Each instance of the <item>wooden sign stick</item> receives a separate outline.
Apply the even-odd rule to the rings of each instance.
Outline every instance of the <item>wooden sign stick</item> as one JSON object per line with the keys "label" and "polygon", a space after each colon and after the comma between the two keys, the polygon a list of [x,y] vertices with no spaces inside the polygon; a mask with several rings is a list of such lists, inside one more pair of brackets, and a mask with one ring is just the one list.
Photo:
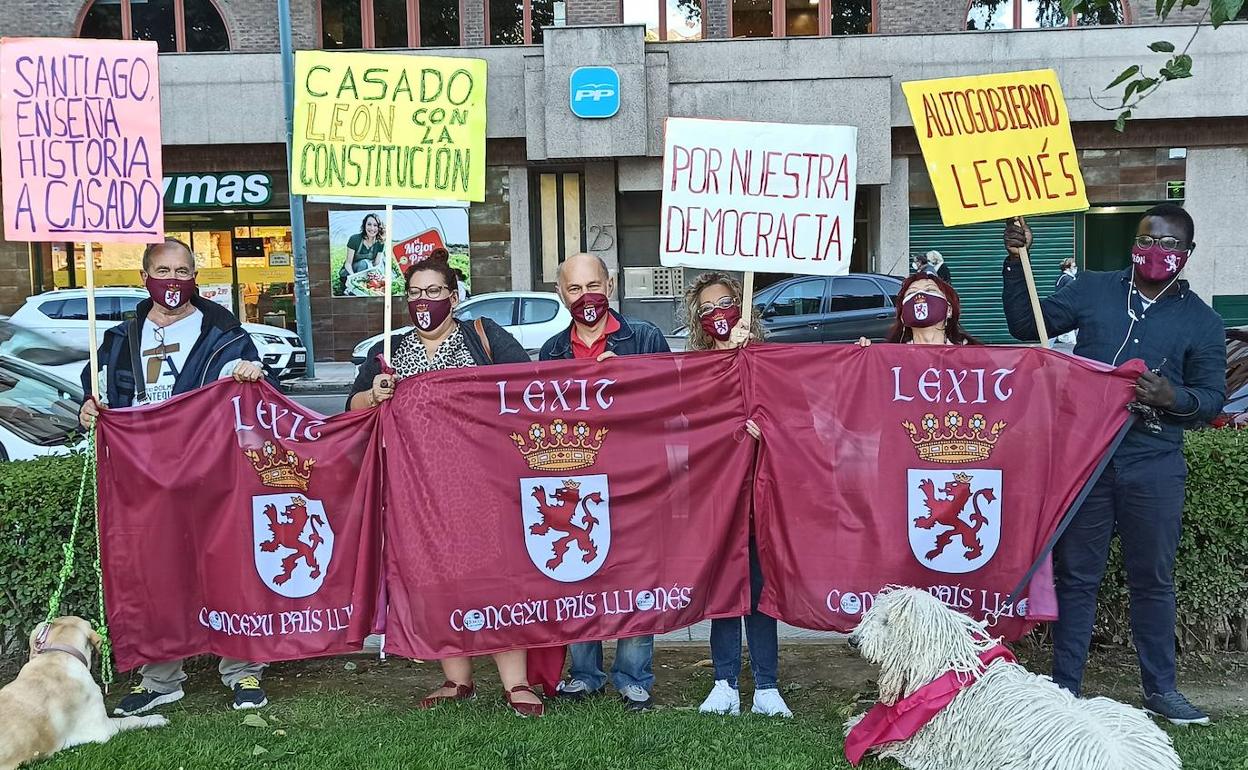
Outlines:
{"label": "wooden sign stick", "polygon": [[747,328],[750,326],[752,315],[752,299],[754,291],[754,271],[745,271],[743,277],[743,284],[741,317]]}
{"label": "wooden sign stick", "polygon": [[[85,244],[85,264],[88,335],[91,395],[94,400],[99,401],[99,376],[98,345],[96,333],[97,320],[95,298],[95,284],[92,243],[88,240]],[[138,344],[136,340],[130,344]]]}
{"label": "wooden sign stick", "polygon": [[[1020,256],[1039,339],[1039,345],[1047,348],[1051,346],[1050,340],[1044,319],[1040,302],[1029,257],[1028,249],[1025,247],[1020,250]],[[1017,218],[1016,222],[1024,224],[1022,218]]]}
{"label": "wooden sign stick", "polygon": [[385,240],[383,262],[385,279],[384,286],[383,355],[386,366],[391,366],[392,304],[392,286],[393,280],[391,260],[392,238],[393,208],[392,204],[386,204]]}

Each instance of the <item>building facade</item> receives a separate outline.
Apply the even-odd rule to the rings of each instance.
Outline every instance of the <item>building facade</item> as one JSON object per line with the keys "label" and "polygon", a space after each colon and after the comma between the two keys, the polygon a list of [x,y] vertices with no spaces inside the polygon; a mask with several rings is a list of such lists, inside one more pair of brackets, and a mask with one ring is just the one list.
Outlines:
{"label": "building facade", "polygon": [[[391,49],[482,58],[488,62],[487,198],[468,208],[466,241],[472,292],[551,288],[559,261],[579,250],[599,254],[618,274],[618,306],[670,330],[678,324],[676,299],[693,274],[658,266],[662,122],[671,116],[846,124],[860,129],[853,270],[904,274],[912,254],[938,248],[948,260],[973,332],[993,341],[1005,339],[999,308],[1000,224],[943,229],[900,85],[905,80],[1052,67],[1063,84],[1092,209],[1038,220],[1035,258],[1041,291],[1051,286],[1061,259],[1072,254],[1091,270],[1124,267],[1139,212],[1160,201],[1179,200],[1195,215],[1199,245],[1186,273],[1196,289],[1233,324],[1248,323],[1248,279],[1238,243],[1240,213],[1248,193],[1248,93],[1235,73],[1248,71],[1248,23],[1201,30],[1192,45],[1196,77],[1165,86],[1143,103],[1124,133],[1113,131],[1116,100],[1102,88],[1128,65],[1162,63],[1146,46],[1161,38],[1183,43],[1193,32],[1181,18],[1159,30],[1150,5],[1118,0],[1091,18],[1062,18],[1057,0],[838,0],[291,0],[296,48]],[[198,258],[203,283],[250,320],[295,326],[276,0],[11,0],[0,7],[3,34],[148,39],[160,43],[167,232],[187,238]],[[341,295],[333,223],[347,220],[350,206],[306,206],[314,347],[318,360],[345,360],[357,342],[381,329],[381,300]],[[12,312],[30,293],[80,282],[83,244],[0,243],[0,312]],[[569,75],[587,65],[612,67],[619,76],[620,110],[608,120],[583,120],[570,110]],[[103,283],[137,284],[137,249],[110,246],[94,250]]]}

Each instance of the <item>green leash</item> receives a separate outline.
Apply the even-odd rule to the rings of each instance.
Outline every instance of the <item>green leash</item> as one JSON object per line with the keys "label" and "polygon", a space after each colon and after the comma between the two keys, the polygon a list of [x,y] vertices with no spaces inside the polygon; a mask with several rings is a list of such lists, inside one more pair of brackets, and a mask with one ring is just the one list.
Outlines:
{"label": "green leash", "polygon": [[[96,436],[94,425],[87,432],[87,445],[84,457],[77,500],[69,540],[62,545],[63,561],[56,586],[50,598],[45,622],[50,622],[59,616],[64,590],[68,580],[74,573],[75,550],[89,479],[93,492],[97,489]],[[105,611],[100,550],[100,537],[97,500],[95,536],[97,546],[94,565],[96,575],[98,604],[98,618],[95,629],[101,638],[100,651],[100,670],[101,680],[106,688],[114,682],[114,673],[112,665],[111,646]]]}

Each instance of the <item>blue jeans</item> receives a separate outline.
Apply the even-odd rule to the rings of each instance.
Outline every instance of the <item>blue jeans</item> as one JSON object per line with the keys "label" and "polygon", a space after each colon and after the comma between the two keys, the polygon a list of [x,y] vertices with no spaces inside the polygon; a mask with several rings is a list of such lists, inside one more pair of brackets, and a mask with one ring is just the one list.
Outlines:
{"label": "blue jeans", "polygon": [[1054,549],[1054,570],[1060,619],[1053,626],[1054,646],[1053,681],[1073,693],[1079,694],[1093,630],[1099,587],[1105,570],[1112,536],[1116,531],[1120,538],[1130,598],[1130,620],[1141,671],[1142,684],[1146,695],[1176,690],[1175,626],[1176,617],[1173,569],[1180,536],[1187,465],[1178,451],[1152,458],[1121,463],[1112,459]]}
{"label": "blue jeans", "polygon": [[[749,550],[750,570],[751,612],[743,618],[756,690],[776,688],[778,683],[778,640],[776,620],[758,611],[758,604],[764,582],[755,542],[751,537]],[[716,680],[727,680],[730,686],[737,689],[742,663],[741,632],[742,618],[719,618],[711,621],[710,644]]]}
{"label": "blue jeans", "polygon": [[[617,643],[616,652],[611,674],[612,685],[619,691],[630,685],[636,685],[650,693],[655,682],[652,669],[654,638],[650,635],[619,639]],[[602,641],[570,644],[570,678],[583,681],[593,690],[602,689],[608,677],[603,670],[603,648]]]}

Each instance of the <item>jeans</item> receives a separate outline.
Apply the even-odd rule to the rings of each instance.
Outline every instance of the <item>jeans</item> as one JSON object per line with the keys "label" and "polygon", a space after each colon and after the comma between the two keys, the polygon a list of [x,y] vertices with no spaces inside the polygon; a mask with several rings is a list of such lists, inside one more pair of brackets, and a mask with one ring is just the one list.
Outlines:
{"label": "jeans", "polygon": [[1180,536],[1186,474],[1185,460],[1180,452],[1168,452],[1160,456],[1121,463],[1112,459],[1056,546],[1054,568],[1060,617],[1053,629],[1054,641],[1053,681],[1073,693],[1079,694],[1093,629],[1098,591],[1106,566],[1111,538],[1116,531],[1120,538],[1129,591],[1132,634],[1138,655],[1143,689],[1147,695],[1176,690],[1175,628],[1176,617],[1173,569]]}
{"label": "jeans", "polygon": [[[159,693],[169,693],[180,689],[187,677],[183,670],[183,660],[176,660],[159,663],[142,665],[139,670],[144,688]],[[267,665],[228,658],[221,658],[219,666],[219,672],[223,683],[227,688],[231,688],[244,678],[251,676],[260,677]]]}
{"label": "jeans", "polygon": [[743,619],[756,690],[776,688],[778,683],[778,641],[776,620],[758,611],[758,604],[763,584],[763,578],[755,541],[751,537],[749,553],[751,612],[743,618],[719,618],[711,621],[710,644],[716,680],[726,680],[732,688],[737,688],[742,664],[741,627]]}
{"label": "jeans", "polygon": [[[611,675],[612,684],[619,692],[631,684],[650,692],[654,683],[652,668],[653,654],[653,636],[645,635],[618,640]],[[570,678],[583,681],[594,691],[604,687],[607,677],[603,670],[603,646],[601,642],[570,644]]]}

